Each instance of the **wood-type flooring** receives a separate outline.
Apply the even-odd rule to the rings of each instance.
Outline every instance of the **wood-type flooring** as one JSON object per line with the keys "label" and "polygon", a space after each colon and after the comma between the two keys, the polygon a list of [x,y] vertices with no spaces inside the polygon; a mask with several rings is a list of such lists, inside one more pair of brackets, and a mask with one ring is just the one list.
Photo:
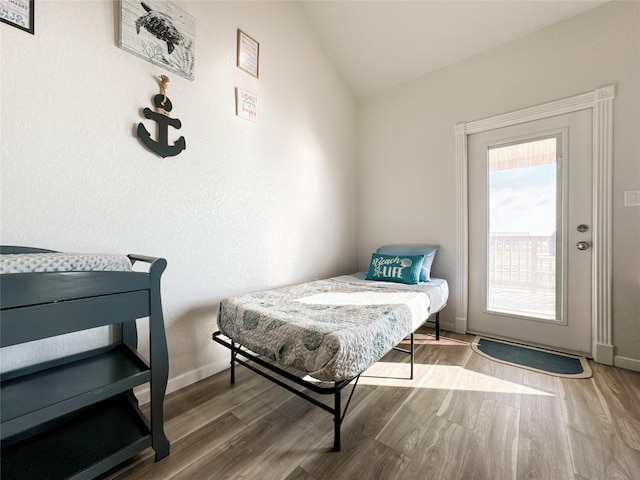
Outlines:
{"label": "wood-type flooring", "polygon": [[235,385],[230,385],[228,370],[168,395],[165,401],[165,430],[171,442],[171,455],[160,462],[154,462],[151,449],[100,477],[111,480],[322,480],[326,479],[389,480],[507,480],[512,479],[587,480],[640,479],[640,373],[591,362],[593,377],[589,379],[563,379],[495,362],[474,353],[469,344],[474,337],[444,332],[440,342],[434,340],[431,329],[424,328],[416,335],[415,380],[409,380],[409,356],[394,350],[363,374],[342,426],[342,451],[333,453],[333,416],[243,367],[237,367]]}

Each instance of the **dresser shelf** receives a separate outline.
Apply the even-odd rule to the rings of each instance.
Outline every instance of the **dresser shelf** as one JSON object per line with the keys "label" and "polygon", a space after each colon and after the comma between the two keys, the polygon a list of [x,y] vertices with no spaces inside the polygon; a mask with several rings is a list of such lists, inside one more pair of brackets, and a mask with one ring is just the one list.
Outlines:
{"label": "dresser shelf", "polygon": [[88,404],[95,403],[150,381],[150,368],[143,358],[123,344],[116,344],[105,348],[62,359],[53,366],[43,370],[32,372],[28,368],[23,371],[13,372],[10,379],[4,379],[1,384],[0,413],[2,423],[1,440],[13,438],[43,423],[71,412]]}
{"label": "dresser shelf", "polygon": [[[129,255],[130,262],[140,261],[148,264],[148,272],[130,271],[81,271],[2,274],[0,280],[0,348],[95,328],[110,327],[117,340],[112,344],[3,373],[0,377],[0,479],[5,480],[54,480],[63,479],[88,480],[98,476],[148,448],[154,448],[156,461],[168,456],[170,445],[163,428],[163,405],[168,376],[168,355],[160,295],[160,278],[166,267],[166,259]],[[148,318],[149,358],[145,358],[137,351],[138,339],[136,319]],[[148,384],[150,392],[149,416],[144,416],[132,389]],[[0,247],[0,254],[26,253],[57,253],[22,247]]]}
{"label": "dresser shelf", "polygon": [[54,425],[47,425],[47,429],[26,440],[2,449],[2,479],[34,480],[67,478],[77,480],[93,478],[104,471],[106,465],[115,466],[141,451],[151,446],[151,432],[146,420],[128,394],[121,394],[84,409],[79,410],[58,419]]}

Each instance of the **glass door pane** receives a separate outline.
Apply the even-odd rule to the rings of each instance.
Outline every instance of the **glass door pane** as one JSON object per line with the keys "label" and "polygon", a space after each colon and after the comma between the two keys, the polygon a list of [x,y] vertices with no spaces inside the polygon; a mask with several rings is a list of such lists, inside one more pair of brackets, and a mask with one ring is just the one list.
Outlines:
{"label": "glass door pane", "polygon": [[489,218],[487,262],[487,311],[548,321],[560,321],[561,288],[560,255],[561,213],[561,178],[559,166],[560,135],[491,147],[488,150],[489,188]]}

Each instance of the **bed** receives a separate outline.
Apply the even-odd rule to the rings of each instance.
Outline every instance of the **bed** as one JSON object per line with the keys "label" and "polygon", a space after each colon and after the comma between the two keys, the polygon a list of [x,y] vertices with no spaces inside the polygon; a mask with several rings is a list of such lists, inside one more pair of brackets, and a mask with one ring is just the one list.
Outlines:
{"label": "bed", "polygon": [[[436,325],[436,338],[439,339],[439,313],[446,304],[448,297],[448,284],[444,279],[431,278],[430,269],[437,246],[382,246],[372,257],[369,271],[260,292],[249,293],[223,299],[220,304],[218,319],[219,330],[213,333],[213,340],[231,350],[231,383],[235,381],[235,364],[240,364],[271,380],[332,414],[334,418],[334,450],[340,451],[340,428],[361,373],[394,348],[411,354],[410,378],[413,378],[414,331],[432,317]],[[334,395],[333,407],[292,386],[291,382],[317,393]],[[410,268],[414,269],[410,282],[399,281],[395,278],[385,277],[383,273],[407,276]],[[349,384],[353,384],[345,406],[341,408],[341,391]],[[426,275],[423,268],[425,247],[432,253]],[[410,336],[410,349],[400,349],[398,343]]]}
{"label": "bed", "polygon": [[[160,293],[160,278],[166,267],[165,259],[134,255],[70,254],[25,247],[1,246],[0,253],[1,348],[9,350],[26,343],[95,328],[112,326],[116,340],[111,344],[74,353],[5,371],[1,377],[1,475],[2,479],[59,478],[93,478],[147,448],[153,448],[157,461],[169,455],[169,443],[163,429],[163,402],[168,376],[168,359]],[[150,353],[148,360],[138,353],[136,319],[148,317]],[[146,417],[139,408],[132,388],[143,385],[150,385],[150,419]],[[132,265],[137,262],[146,265],[146,271],[134,271]]]}

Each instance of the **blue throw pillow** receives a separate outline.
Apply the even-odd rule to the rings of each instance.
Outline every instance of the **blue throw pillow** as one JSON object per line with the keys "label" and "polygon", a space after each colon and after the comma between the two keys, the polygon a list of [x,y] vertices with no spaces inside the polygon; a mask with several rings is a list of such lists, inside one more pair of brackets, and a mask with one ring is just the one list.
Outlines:
{"label": "blue throw pillow", "polygon": [[368,280],[388,281],[409,284],[419,284],[421,268],[425,257],[421,255],[408,256],[388,255],[373,253],[366,279]]}
{"label": "blue throw pillow", "polygon": [[411,244],[403,245],[398,244],[394,245],[386,245],[379,247],[376,253],[388,255],[410,255],[424,255],[425,258],[421,268],[420,281],[425,282],[431,279],[430,275],[432,264],[435,258],[436,253],[439,249],[439,245],[417,244]]}

